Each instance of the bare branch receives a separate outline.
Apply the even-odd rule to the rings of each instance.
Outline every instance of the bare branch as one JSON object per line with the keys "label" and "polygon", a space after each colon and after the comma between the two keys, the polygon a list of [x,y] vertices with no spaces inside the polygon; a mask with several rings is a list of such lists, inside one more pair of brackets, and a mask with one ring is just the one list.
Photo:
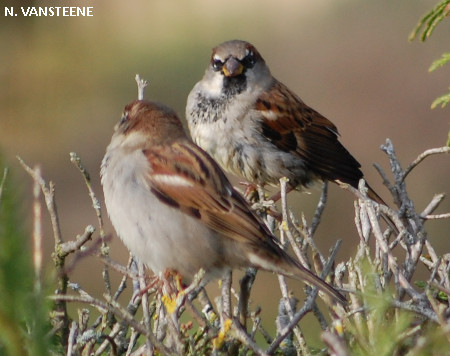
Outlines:
{"label": "bare branch", "polygon": [[39,184],[44,195],[48,211],[50,215],[53,231],[55,242],[55,248],[62,243],[62,240],[60,227],[58,214],[54,197],[55,191],[55,187],[51,181],[48,187],[45,181],[39,173],[32,169],[19,157],[17,157],[20,163],[27,173]]}
{"label": "bare branch", "polygon": [[100,234],[100,238],[104,239],[106,235],[104,231],[104,226],[101,209],[101,205],[93,190],[89,173],[82,163],[80,157],[74,152],[70,152],[70,158],[71,162],[80,170],[84,179],[90,197],[92,202],[92,205],[95,211],[97,216]]}
{"label": "bare branch", "polygon": [[92,225],[88,225],[85,229],[84,233],[81,235],[77,235],[75,241],[69,241],[62,244],[61,245],[58,251],[61,257],[64,257],[70,254],[80,250],[83,245],[92,238],[93,232],[94,234],[95,229]]}
{"label": "bare branch", "polygon": [[[41,191],[39,183],[37,180],[34,180],[33,189],[33,195],[34,199],[33,204],[33,217],[34,215],[33,224],[33,261],[35,273],[35,291],[40,293],[41,289],[41,276],[42,270],[43,250],[42,239],[43,241],[42,222],[42,209],[40,201],[40,197]],[[41,175],[41,171],[39,166],[37,166],[34,171],[39,178]]]}
{"label": "bare branch", "polygon": [[327,200],[328,192],[328,183],[327,181],[323,181],[320,199],[317,205],[317,207],[311,222],[310,231],[311,236],[313,236],[319,224],[320,224],[321,218],[325,209]]}
{"label": "bare branch", "polygon": [[409,173],[421,162],[426,158],[432,155],[438,154],[449,153],[450,151],[450,147],[444,147],[429,149],[419,155],[405,170],[403,174],[402,181],[406,178]]}
{"label": "bare branch", "polygon": [[111,299],[105,293],[104,297],[106,298],[106,303],[98,299],[92,297],[86,296],[60,295],[55,295],[48,297],[52,300],[71,302],[75,302],[98,306],[98,308],[105,309],[112,313],[119,318],[124,320],[133,328],[148,337],[156,348],[168,355],[176,355],[169,350],[163,345],[156,340],[155,336],[142,325],[136,321],[135,321],[134,317],[121,307],[118,303]]}
{"label": "bare branch", "polygon": [[433,198],[432,200],[420,215],[420,216],[425,218],[425,217],[433,212],[439,205],[443,200],[445,198],[445,194],[436,194]]}
{"label": "bare branch", "polygon": [[350,355],[349,351],[346,345],[344,340],[335,334],[327,331],[321,334],[321,338],[329,348],[330,355],[335,356],[346,356]]}
{"label": "bare branch", "polygon": [[249,336],[246,331],[242,329],[240,325],[239,320],[235,319],[232,324],[233,335],[245,345],[249,347],[256,355],[263,356],[267,356],[271,353],[270,352],[266,352],[257,345]]}
{"label": "bare branch", "polygon": [[427,220],[445,219],[446,219],[450,218],[450,213],[445,213],[443,214],[427,215],[424,218]]}
{"label": "bare branch", "polygon": [[144,93],[146,86],[147,88],[148,83],[146,80],[142,79],[141,79],[139,74],[136,74],[135,78],[138,88],[138,100],[143,100],[144,98]]}
{"label": "bare branch", "polygon": [[315,302],[315,298],[317,297],[318,292],[317,288],[314,288],[307,298],[305,303],[302,308],[297,311],[293,317],[290,322],[272,343],[267,350],[267,354],[273,354],[275,351],[284,340],[292,331],[295,326],[307,313],[311,311]]}
{"label": "bare branch", "polygon": [[[36,185],[39,185],[43,194],[49,214],[53,231],[54,243],[54,251],[57,252],[63,243],[55,199],[55,189],[54,185],[51,181],[48,187],[39,170],[33,170],[19,157],[17,157],[20,163],[25,170],[32,178]],[[69,321],[66,304],[64,300],[58,300],[56,303],[56,310],[54,322],[59,328],[64,347],[68,341],[69,329]],[[57,276],[57,284],[56,293],[60,295],[66,294],[68,277],[64,269],[65,260],[65,256],[61,256],[56,252],[53,256],[53,260]]]}
{"label": "bare branch", "polygon": [[70,330],[68,343],[67,356],[71,356],[75,355],[76,342],[76,338],[78,333],[78,324],[74,321],[73,320]]}
{"label": "bare branch", "polygon": [[[100,203],[95,194],[92,188],[90,176],[87,170],[82,163],[80,157],[74,152],[70,152],[70,158],[71,162],[79,169],[82,174],[92,202],[93,207],[96,213],[102,242],[101,254],[106,256],[109,255],[109,248],[106,243],[106,236],[104,231],[104,227]],[[108,269],[105,264],[102,274],[105,286],[106,291],[110,296],[112,294],[110,278]]]}
{"label": "bare branch", "polygon": [[422,307],[420,304],[409,302],[403,302],[396,300],[392,300],[391,305],[396,308],[400,309],[417,313],[417,314],[425,316],[428,319],[436,323],[440,323],[439,322],[438,318],[435,312],[429,308]]}
{"label": "bare branch", "polygon": [[[147,292],[142,295],[143,324],[146,330],[146,334],[150,335],[152,334],[151,327],[151,319],[148,304],[149,306],[148,296]],[[139,271],[138,281],[140,289],[143,290],[147,287],[145,279],[145,274],[144,270],[145,268],[142,262],[138,261],[138,273]],[[153,348],[157,345],[149,337],[146,341],[148,352],[152,352]]]}
{"label": "bare branch", "polygon": [[4,185],[5,184],[8,173],[8,168],[4,168],[2,179],[0,182],[0,203],[1,205],[2,196]]}

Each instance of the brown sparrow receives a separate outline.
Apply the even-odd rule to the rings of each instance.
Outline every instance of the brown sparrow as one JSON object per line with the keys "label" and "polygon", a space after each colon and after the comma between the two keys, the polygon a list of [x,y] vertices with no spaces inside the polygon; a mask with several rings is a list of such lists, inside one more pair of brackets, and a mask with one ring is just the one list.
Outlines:
{"label": "brown sparrow", "polygon": [[[252,183],[278,185],[281,177],[288,177],[290,189],[309,185],[315,179],[345,182],[356,188],[363,174],[357,161],[338,140],[339,136],[336,126],[326,118],[307,105],[286,86],[273,77],[264,60],[254,46],[247,42],[239,40],[233,40],[221,44],[213,49],[211,60],[201,81],[196,84],[190,93],[187,102],[186,115],[191,135],[194,141],[205,150],[226,170],[244,178]],[[372,199],[384,204],[383,200],[370,188],[368,194]]]}
{"label": "brown sparrow", "polygon": [[179,119],[173,110],[160,104],[138,100],[126,106],[102,161],[101,176],[107,210],[115,230],[132,254],[158,275],[170,269],[181,276],[184,282],[189,283],[201,267],[206,273],[205,282],[212,278],[221,277],[225,271],[233,268],[256,267],[297,278],[316,286],[344,304],[346,299],[331,286],[305,268],[280,248],[277,240],[269,231],[261,220],[250,208],[246,201],[232,186],[220,168],[211,157],[188,138]]}

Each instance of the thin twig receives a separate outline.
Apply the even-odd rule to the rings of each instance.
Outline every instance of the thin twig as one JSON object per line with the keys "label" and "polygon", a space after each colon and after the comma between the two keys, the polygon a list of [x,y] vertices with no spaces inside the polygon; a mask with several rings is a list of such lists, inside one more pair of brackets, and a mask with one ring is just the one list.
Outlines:
{"label": "thin twig", "polygon": [[436,323],[439,323],[438,317],[434,311],[428,307],[425,308],[420,305],[416,303],[410,302],[403,302],[396,300],[392,300],[391,305],[396,308],[404,310],[413,312],[417,314],[425,316],[428,319]]}
{"label": "thin twig", "polygon": [[[303,318],[305,314],[311,311],[315,302],[318,292],[318,288],[313,288],[311,292],[308,296],[306,301],[302,308],[297,311],[287,327],[282,332],[277,338],[270,346],[267,351],[269,354],[273,353],[277,349],[279,345],[284,339],[293,329],[298,322]],[[334,262],[334,259],[338,250],[340,243],[338,241],[331,253],[330,257],[325,265],[321,275],[323,279],[323,277],[329,273]]]}
{"label": "thin twig", "polygon": [[400,202],[396,188],[391,183],[387,177],[386,173],[384,171],[381,166],[376,163],[373,164],[373,165],[380,175],[382,177],[383,183],[388,189],[394,199],[395,204],[399,207],[400,206]]}
{"label": "thin twig", "polygon": [[327,331],[321,334],[321,338],[328,347],[329,349],[330,355],[337,356],[347,356],[349,355],[349,351],[346,344],[344,340],[335,334]]}
{"label": "thin twig", "polygon": [[[119,297],[126,288],[126,281],[129,275],[135,276],[129,269],[134,260],[130,254],[126,269],[121,265],[121,271],[124,274],[120,283],[113,297],[112,296],[113,300],[117,301]],[[119,335],[126,335],[129,326],[125,323],[120,323],[116,322],[111,331],[109,335],[110,339],[115,339]],[[132,295],[126,309],[133,317],[136,313],[137,309],[140,304],[141,300],[140,298],[135,298]],[[107,338],[99,347],[96,351],[95,355],[101,355],[105,351],[109,344],[109,340]],[[136,335],[136,331],[133,329],[132,334]],[[115,267],[119,266],[115,262]],[[132,340],[129,341],[132,342]]]}
{"label": "thin twig", "polygon": [[222,278],[221,289],[221,303],[222,315],[221,317],[222,321],[222,325],[224,324],[224,320],[228,319],[232,317],[231,294],[232,273],[230,269],[224,273],[224,274]]}
{"label": "thin twig", "polygon": [[8,168],[4,168],[3,173],[2,179],[0,183],[0,206],[1,204],[2,197],[3,191],[3,190],[6,180],[8,173]]}
{"label": "thin twig", "polygon": [[[17,157],[20,163],[25,170],[40,187],[44,197],[50,218],[53,231],[54,243],[54,248],[53,261],[55,266],[57,278],[57,283],[56,294],[65,295],[67,291],[67,286],[68,278],[64,266],[66,257],[59,254],[59,249],[63,243],[55,199],[55,185],[50,181],[49,186],[42,177],[40,170],[34,170],[27,165],[20,157]],[[55,308],[56,310],[54,321],[55,324],[60,326],[61,339],[64,347],[68,346],[67,345],[69,333],[69,321],[66,304],[64,300],[57,300]]]}
{"label": "thin twig", "polygon": [[339,183],[339,186],[344,189],[348,190],[354,194],[358,199],[364,202],[368,202],[372,204],[382,213],[388,216],[392,221],[395,225],[399,232],[400,233],[405,230],[405,228],[402,222],[399,218],[396,212],[390,208],[382,204],[378,204],[378,203],[369,198],[357,189],[348,184],[344,183]]}
{"label": "thin twig", "polygon": [[[143,323],[146,330],[147,330],[146,334],[150,335],[152,333],[151,328],[151,319],[148,305],[148,294],[146,291],[142,296]],[[139,260],[138,265],[139,276],[138,278],[139,286],[141,290],[145,290],[147,285],[145,279],[145,268],[143,264]],[[148,353],[152,352],[155,345],[152,340],[148,337],[146,341],[147,349]]]}
{"label": "thin twig", "polygon": [[[34,287],[36,292],[40,294],[41,288],[41,281],[43,253],[43,247],[42,243],[43,239],[42,226],[42,209],[40,201],[41,190],[38,181],[34,179],[33,190],[33,194],[34,198],[33,205],[33,217],[34,215],[33,224],[33,260],[35,275]],[[41,176],[41,171],[39,165],[34,170],[37,176]]]}
{"label": "thin twig", "polygon": [[320,223],[321,219],[322,216],[325,209],[328,195],[328,183],[327,181],[323,181],[322,186],[321,195],[318,203],[313,217],[311,222],[309,231],[311,236],[313,236],[316,230]]}
{"label": "thin twig", "polygon": [[68,356],[72,356],[76,353],[74,353],[76,345],[76,340],[78,328],[78,325],[74,320],[70,329],[68,344],[68,347],[66,355]]}
{"label": "thin twig", "polygon": [[[281,293],[282,291],[282,299],[280,300],[276,322],[278,334],[281,334],[289,324],[289,321],[294,318],[295,308],[298,301],[296,298],[290,296],[284,276],[280,275],[278,277]],[[300,346],[301,353],[306,356],[310,355],[305,338],[298,325],[294,325],[293,331]],[[288,335],[283,341],[283,345],[282,349],[291,346],[289,340],[292,338]],[[284,352],[286,351],[282,350]]]}
{"label": "thin twig", "polygon": [[318,289],[314,288],[307,298],[307,299],[302,308],[297,311],[293,317],[290,322],[285,328],[272,343],[268,349],[266,350],[268,354],[273,354],[286,337],[290,334],[295,326],[307,313],[311,311],[316,298],[318,293]]}
{"label": "thin twig", "polygon": [[113,260],[109,257],[101,256],[99,256],[100,260],[116,271],[129,278],[133,280],[133,279],[137,280],[138,276],[138,273],[133,271],[130,267],[132,263],[131,263],[129,258],[128,267],[125,267],[119,263]]}
{"label": "thin twig", "polygon": [[[140,333],[134,329],[133,329],[131,333],[131,334],[128,347],[126,352],[126,356],[132,355],[131,354],[132,350],[136,344],[137,341],[140,335]],[[141,355],[142,355],[142,353],[138,354]]]}
{"label": "thin twig", "polygon": [[130,267],[133,262],[133,258],[130,254],[127,264],[127,267],[125,268],[117,263],[114,262],[115,265],[120,266],[123,276],[115,293],[112,298],[117,301],[119,297],[126,288],[126,283],[127,277],[129,277],[131,273],[130,268]]}
{"label": "thin twig", "polygon": [[[282,216],[282,220],[281,229],[285,232],[289,242],[293,249],[296,256],[305,267],[309,269],[309,264],[307,259],[305,255],[299,246],[296,242],[294,237],[291,232],[292,225],[287,213],[288,212],[287,203],[287,180],[284,178],[280,178],[280,184],[281,192],[280,190],[281,198]],[[315,248],[314,242],[311,242],[311,247]]]}
{"label": "thin twig", "polygon": [[251,339],[245,330],[243,330],[238,319],[233,319],[232,328],[234,336],[253,351],[256,355],[263,356],[267,356],[271,353],[267,352],[266,352],[257,345],[254,340]]}
{"label": "thin twig", "polygon": [[450,218],[450,213],[445,213],[443,214],[426,215],[424,218],[427,220],[433,220],[442,219],[446,219]]}
{"label": "thin twig", "polygon": [[116,302],[111,299],[109,299],[108,295],[105,295],[107,302],[104,302],[98,299],[91,297],[84,296],[64,295],[54,295],[49,297],[52,300],[58,301],[75,302],[87,304],[103,309],[107,310],[115,315],[115,316],[124,320],[133,328],[143,334],[150,339],[153,345],[162,352],[168,355],[175,355],[163,345],[157,341],[153,334],[147,330],[144,326],[136,321],[132,315],[131,315],[125,310]]}
{"label": "thin twig", "polygon": [[92,202],[92,205],[96,213],[98,221],[100,236],[103,240],[106,235],[104,230],[104,226],[101,209],[101,205],[93,190],[89,173],[82,163],[81,159],[77,153],[71,151],[70,156],[71,161],[80,171],[84,179],[90,197]]}
{"label": "thin twig", "polygon": [[47,205],[47,209],[50,215],[55,243],[55,249],[62,243],[61,230],[60,231],[59,217],[57,211],[55,199],[54,200],[55,188],[53,182],[50,181],[48,186],[44,179],[39,175],[32,169],[19,157],[17,157],[20,163],[25,170],[32,178],[38,182],[44,195],[45,200]]}
{"label": "thin twig", "polygon": [[384,238],[376,215],[375,210],[370,202],[366,202],[367,211],[372,225],[373,233],[382,252],[386,255],[388,260],[388,264],[391,270],[397,278],[400,285],[411,297],[419,299],[424,299],[419,293],[414,290],[408,280],[398,266],[396,258],[393,256]]}
{"label": "thin twig", "polygon": [[420,154],[404,171],[402,178],[402,181],[406,178],[409,173],[421,162],[426,158],[432,155],[438,154],[449,153],[450,151],[450,147],[444,147],[429,149]]}
{"label": "thin twig", "polygon": [[445,197],[445,194],[436,194],[431,201],[427,206],[422,212],[420,215],[420,216],[424,218],[432,213],[438,207]]}
{"label": "thin twig", "polygon": [[59,252],[61,257],[65,257],[70,254],[79,251],[84,244],[91,239],[94,232],[95,232],[95,228],[91,225],[88,225],[85,229],[84,233],[81,235],[77,235],[75,239],[75,241],[68,241],[60,245]]}
{"label": "thin twig", "polygon": [[[87,170],[82,163],[80,157],[74,152],[70,152],[70,158],[71,162],[79,169],[84,179],[90,197],[92,202],[92,205],[96,213],[97,218],[100,232],[100,236],[102,241],[101,254],[105,256],[109,256],[109,248],[106,242],[106,235],[104,229],[103,219],[102,216],[100,203],[95,194],[92,188],[90,176]],[[110,296],[112,294],[111,283],[108,269],[105,264],[102,274],[105,286],[106,291]]]}

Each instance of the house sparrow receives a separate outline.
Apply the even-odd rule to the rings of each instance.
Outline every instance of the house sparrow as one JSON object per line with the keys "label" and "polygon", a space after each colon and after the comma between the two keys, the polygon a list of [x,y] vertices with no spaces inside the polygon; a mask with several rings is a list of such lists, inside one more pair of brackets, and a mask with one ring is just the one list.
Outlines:
{"label": "house sparrow", "polygon": [[220,168],[211,157],[188,138],[179,119],[173,110],[160,104],[139,100],[126,106],[102,161],[101,176],[107,211],[117,233],[132,254],[158,275],[168,270],[177,272],[185,283],[190,283],[201,267],[206,271],[205,281],[222,276],[225,271],[235,268],[255,267],[303,280],[317,287],[342,303],[346,302],[345,298],[336,290],[304,267],[280,248],[279,243],[249,206],[246,201],[232,186]]}
{"label": "house sparrow", "polygon": [[[358,162],[339,141],[338,130],[332,122],[307,105],[286,86],[273,77],[264,60],[255,47],[246,41],[232,40],[221,44],[213,49],[211,60],[201,81],[196,84],[188,96],[186,113],[189,129],[193,140],[213,157],[224,169],[259,185],[278,185],[281,177],[289,178],[289,190],[306,186],[318,179],[347,183],[356,188],[363,175]],[[377,202],[385,204],[381,198],[369,187],[368,196]]]}

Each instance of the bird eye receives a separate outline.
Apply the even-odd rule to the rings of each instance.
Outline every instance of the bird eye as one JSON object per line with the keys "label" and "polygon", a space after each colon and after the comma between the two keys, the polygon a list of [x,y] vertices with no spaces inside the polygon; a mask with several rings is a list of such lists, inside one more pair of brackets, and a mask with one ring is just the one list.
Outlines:
{"label": "bird eye", "polygon": [[122,114],[121,118],[119,122],[119,126],[123,125],[128,119],[128,111],[124,111]]}
{"label": "bird eye", "polygon": [[214,71],[219,71],[221,70],[223,66],[223,62],[220,60],[216,58],[213,58],[212,61],[212,67]]}
{"label": "bird eye", "polygon": [[256,61],[256,57],[254,52],[248,49],[246,55],[242,61],[242,64],[247,68],[251,68],[255,65]]}

